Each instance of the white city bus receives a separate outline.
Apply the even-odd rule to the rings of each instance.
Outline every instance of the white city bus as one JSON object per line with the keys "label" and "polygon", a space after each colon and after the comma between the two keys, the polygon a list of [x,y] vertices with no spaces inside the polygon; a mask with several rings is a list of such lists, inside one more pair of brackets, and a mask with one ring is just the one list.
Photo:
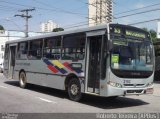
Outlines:
{"label": "white city bus", "polygon": [[27,83],[35,84],[39,85],[67,91],[70,99],[75,101],[79,101],[82,97],[82,93],[85,93],[98,96],[109,97],[113,97],[129,95],[136,95],[153,93],[154,61],[154,56],[153,45],[149,33],[141,29],[125,25],[115,24],[105,24],[107,25],[102,25],[88,28],[71,31],[66,31],[54,33],[49,34],[35,37],[31,37],[13,41],[7,41],[5,48],[4,75],[8,78],[15,79],[19,80],[20,87],[25,88]]}

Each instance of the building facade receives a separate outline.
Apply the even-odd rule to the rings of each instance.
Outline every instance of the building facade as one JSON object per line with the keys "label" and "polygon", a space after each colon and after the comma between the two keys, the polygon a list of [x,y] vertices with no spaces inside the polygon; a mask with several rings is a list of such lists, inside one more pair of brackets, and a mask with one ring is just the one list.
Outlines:
{"label": "building facade", "polygon": [[[0,60],[4,58],[5,43],[7,41],[15,40],[20,39],[25,37],[25,33],[21,31],[8,31],[0,30]],[[33,36],[42,35],[42,33],[30,32],[28,34],[29,36]]]}
{"label": "building facade", "polygon": [[59,27],[58,24],[57,24],[51,20],[48,21],[43,23],[41,23],[41,32],[52,32],[53,30],[54,29]]}
{"label": "building facade", "polygon": [[112,22],[113,16],[112,18],[113,14],[112,16],[113,11],[112,4],[112,0],[88,0],[88,18],[89,26],[94,26],[99,24],[103,24]]}

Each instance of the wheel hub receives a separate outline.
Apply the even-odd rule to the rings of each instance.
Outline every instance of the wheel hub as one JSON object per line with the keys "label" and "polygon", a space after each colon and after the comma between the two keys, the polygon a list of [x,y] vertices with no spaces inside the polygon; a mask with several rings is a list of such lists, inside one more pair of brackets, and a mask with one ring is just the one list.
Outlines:
{"label": "wheel hub", "polygon": [[72,95],[77,95],[78,93],[78,89],[79,89],[77,85],[76,84],[72,84],[74,85],[71,85],[71,91]]}
{"label": "wheel hub", "polygon": [[20,84],[21,83],[23,86],[25,81],[25,80],[24,76],[21,76]]}

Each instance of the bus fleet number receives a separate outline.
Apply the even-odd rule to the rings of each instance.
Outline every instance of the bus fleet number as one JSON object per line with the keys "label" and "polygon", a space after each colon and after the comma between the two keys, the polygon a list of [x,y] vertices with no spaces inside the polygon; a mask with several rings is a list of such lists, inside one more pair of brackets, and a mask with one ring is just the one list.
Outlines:
{"label": "bus fleet number", "polygon": [[124,80],[124,82],[122,83],[127,84],[131,84],[131,81],[129,80]]}

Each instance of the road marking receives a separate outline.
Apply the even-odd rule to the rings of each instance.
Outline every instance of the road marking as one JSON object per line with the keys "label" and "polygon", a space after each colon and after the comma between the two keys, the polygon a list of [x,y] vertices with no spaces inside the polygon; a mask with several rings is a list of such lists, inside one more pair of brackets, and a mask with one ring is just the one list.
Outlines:
{"label": "road marking", "polygon": [[6,89],[8,87],[2,86],[0,86],[0,88],[5,88]]}
{"label": "road marking", "polygon": [[50,103],[55,103],[53,104],[57,103],[57,102],[46,99],[39,97],[35,97],[38,98],[43,101]]}
{"label": "road marking", "polygon": [[159,95],[154,95],[152,96],[159,97],[160,97]]}

